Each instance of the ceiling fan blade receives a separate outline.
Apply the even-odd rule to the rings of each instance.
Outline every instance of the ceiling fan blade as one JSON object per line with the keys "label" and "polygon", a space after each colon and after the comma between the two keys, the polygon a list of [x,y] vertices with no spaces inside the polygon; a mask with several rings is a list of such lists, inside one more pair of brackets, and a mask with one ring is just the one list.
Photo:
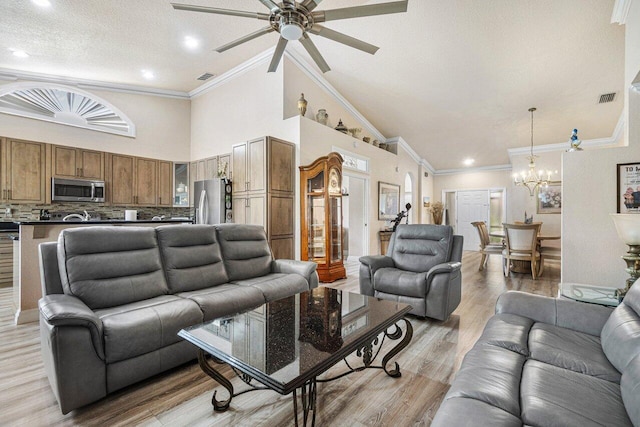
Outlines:
{"label": "ceiling fan blade", "polygon": [[342,8],[315,12],[312,14],[315,22],[323,22],[335,20],[355,18],[359,17],[379,15],[406,12],[408,5],[408,0],[377,4]]}
{"label": "ceiling fan blade", "polygon": [[378,47],[347,35],[316,24],[309,30],[310,33],[321,36],[363,51],[373,55],[380,48]]}
{"label": "ceiling fan blade", "polygon": [[261,36],[275,31],[272,26],[268,26],[254,32],[240,38],[217,48],[214,50],[220,53],[246,42],[254,39]]}
{"label": "ceiling fan blade", "polygon": [[315,45],[305,32],[299,40],[303,46],[318,66],[323,73],[330,71],[330,68],[318,50]]}
{"label": "ceiling fan blade", "polygon": [[288,40],[281,36],[276,47],[270,64],[267,72],[275,72],[277,69],[285,50]]}
{"label": "ceiling fan blade", "polygon": [[196,12],[200,12],[216,14],[227,15],[251,18],[255,18],[263,20],[269,20],[269,14],[260,13],[226,9],[217,8],[193,5],[182,4],[176,3],[171,3],[172,7],[176,10],[180,10]]}
{"label": "ceiling fan blade", "polygon": [[271,0],[258,0],[263,4],[268,8],[269,8],[272,13],[275,13],[281,11],[280,7],[275,3]]}
{"label": "ceiling fan blade", "polygon": [[302,4],[302,6],[308,10],[310,12],[314,10],[322,1],[323,0],[305,0]]}

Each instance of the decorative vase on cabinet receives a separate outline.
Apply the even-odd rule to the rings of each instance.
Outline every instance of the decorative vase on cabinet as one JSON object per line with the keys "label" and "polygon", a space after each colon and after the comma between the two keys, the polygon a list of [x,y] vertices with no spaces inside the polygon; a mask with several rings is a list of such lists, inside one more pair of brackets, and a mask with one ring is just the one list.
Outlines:
{"label": "decorative vase on cabinet", "polygon": [[301,210],[301,259],[318,263],[317,271],[321,282],[332,282],[339,279],[346,278],[343,256],[342,197],[342,167],[343,159],[340,154],[334,152],[319,158],[307,166],[300,166]]}
{"label": "decorative vase on cabinet", "polygon": [[328,117],[328,115],[325,109],[319,109],[316,115],[316,119],[318,123],[325,125],[327,125],[329,115]]}

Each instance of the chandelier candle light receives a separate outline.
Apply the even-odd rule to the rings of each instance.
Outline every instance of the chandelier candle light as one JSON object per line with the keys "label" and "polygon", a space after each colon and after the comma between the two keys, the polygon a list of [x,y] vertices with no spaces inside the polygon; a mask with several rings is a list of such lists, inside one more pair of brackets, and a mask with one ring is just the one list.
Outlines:
{"label": "chandelier candle light", "polygon": [[[531,114],[531,141],[530,156],[528,156],[529,162],[529,171],[523,171],[519,174],[513,174],[515,186],[522,185],[524,186],[529,190],[530,196],[533,196],[536,188],[539,187],[546,187],[551,178],[552,171],[547,171],[541,170],[536,172],[535,163],[535,158],[538,156],[534,156],[533,151],[533,112],[537,110],[534,106],[528,110]],[[546,174],[546,178],[542,177]]]}

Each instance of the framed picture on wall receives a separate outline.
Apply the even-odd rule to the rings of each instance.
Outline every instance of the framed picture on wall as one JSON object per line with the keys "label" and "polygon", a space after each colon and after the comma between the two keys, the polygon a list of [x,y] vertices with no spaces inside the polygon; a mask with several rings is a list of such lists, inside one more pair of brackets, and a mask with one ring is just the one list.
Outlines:
{"label": "framed picture on wall", "polygon": [[626,163],[622,164],[617,164],[617,191],[616,195],[617,199],[617,213],[640,213],[640,163]]}
{"label": "framed picture on wall", "polygon": [[537,187],[537,214],[557,214],[561,213],[562,201],[561,186],[561,182],[549,182],[546,187]]}
{"label": "framed picture on wall", "polygon": [[400,210],[400,185],[390,184],[391,183],[378,182],[378,204],[379,208],[378,217],[379,220],[390,220],[395,219]]}

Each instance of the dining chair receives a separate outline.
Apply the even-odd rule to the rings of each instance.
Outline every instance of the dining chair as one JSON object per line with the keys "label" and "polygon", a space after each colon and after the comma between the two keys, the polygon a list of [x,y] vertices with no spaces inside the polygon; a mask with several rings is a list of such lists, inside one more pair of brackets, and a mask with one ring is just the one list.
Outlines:
{"label": "dining chair", "polygon": [[503,224],[505,235],[505,248],[502,252],[503,258],[503,268],[505,277],[509,276],[512,260],[527,261],[531,262],[531,273],[534,280],[537,278],[538,263],[540,259],[540,253],[537,247],[538,239],[537,239],[541,224],[507,224]]}
{"label": "dining chair", "polygon": [[487,228],[486,223],[482,221],[476,221],[471,223],[477,230],[479,234],[480,240],[480,249],[479,251],[482,255],[481,261],[479,267],[479,271],[481,271],[485,268],[490,254],[501,254],[503,249],[503,245],[501,244],[490,243],[490,237]]}

